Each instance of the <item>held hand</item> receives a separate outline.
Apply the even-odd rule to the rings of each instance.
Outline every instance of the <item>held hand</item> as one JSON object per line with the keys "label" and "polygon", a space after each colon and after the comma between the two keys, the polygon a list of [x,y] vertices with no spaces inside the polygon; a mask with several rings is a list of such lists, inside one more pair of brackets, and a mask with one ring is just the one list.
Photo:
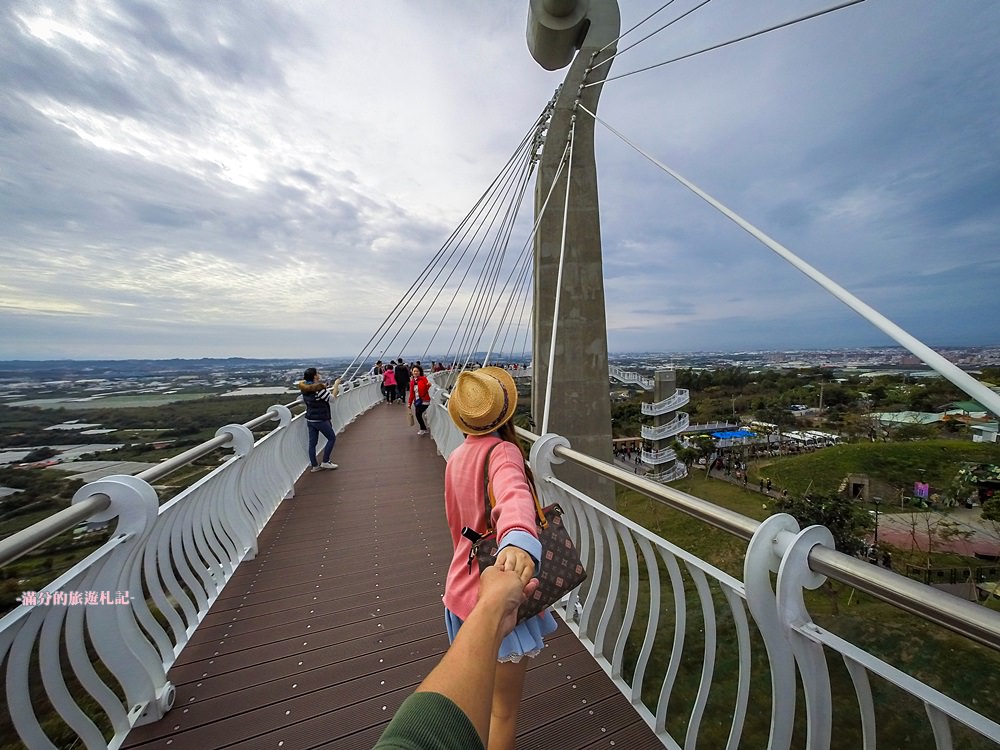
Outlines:
{"label": "held hand", "polygon": [[512,571],[502,571],[495,565],[486,569],[481,575],[478,602],[486,606],[495,606],[499,619],[499,633],[505,635],[513,630],[516,624],[518,609],[528,596],[533,594],[539,583],[537,579],[531,579],[526,586],[522,584],[519,576]]}
{"label": "held hand", "polygon": [[501,570],[515,572],[521,580],[522,586],[526,586],[534,574],[535,566],[534,561],[527,552],[515,546],[507,546],[498,553],[495,566]]}

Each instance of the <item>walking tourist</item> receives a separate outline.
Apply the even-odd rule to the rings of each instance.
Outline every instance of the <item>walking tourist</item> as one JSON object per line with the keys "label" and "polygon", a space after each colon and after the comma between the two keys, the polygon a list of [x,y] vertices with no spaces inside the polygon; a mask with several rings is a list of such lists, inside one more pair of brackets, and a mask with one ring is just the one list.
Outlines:
{"label": "walking tourist", "polygon": [[[311,367],[304,371],[304,379],[298,382],[301,398],[306,408],[306,422],[308,433],[308,456],[312,472],[328,469],[338,469],[330,460],[337,436],[332,426],[330,402],[336,396],[341,381],[339,377],[330,388],[322,381],[316,368]],[[324,447],[322,461],[318,463],[316,454],[319,434],[323,434],[327,441]]]}
{"label": "walking tourist", "polygon": [[418,364],[412,367],[409,391],[409,407],[412,407],[419,427],[418,435],[428,434],[428,430],[424,421],[423,416],[430,404],[429,380],[425,376],[422,366]]}
{"label": "walking tourist", "polygon": [[382,376],[383,380],[383,384],[382,388],[385,399],[389,404],[393,403],[396,397],[396,389],[395,368],[391,364],[385,367]]}
{"label": "walking tourist", "polygon": [[409,389],[410,373],[409,368],[405,365],[401,356],[397,361],[394,368],[398,401],[405,405]]}
{"label": "walking tourist", "polygon": [[[523,454],[511,421],[517,405],[517,391],[512,376],[501,368],[488,367],[458,375],[447,407],[454,422],[466,436],[464,442],[451,453],[445,471],[445,509],[454,548],[443,599],[449,637],[453,642],[473,610],[481,586],[478,571],[469,567],[470,541],[461,533],[464,527],[484,534],[490,520],[500,546],[495,565],[502,571],[515,571],[525,583],[534,575],[542,549],[537,537],[536,513]],[[503,639],[495,658],[500,662],[496,669],[488,747],[492,750],[508,750],[514,747],[515,731],[528,657],[537,656],[544,647],[544,636],[554,631],[557,625],[551,613],[547,610],[520,623]],[[487,476],[496,501],[489,520],[486,515],[483,477]]]}

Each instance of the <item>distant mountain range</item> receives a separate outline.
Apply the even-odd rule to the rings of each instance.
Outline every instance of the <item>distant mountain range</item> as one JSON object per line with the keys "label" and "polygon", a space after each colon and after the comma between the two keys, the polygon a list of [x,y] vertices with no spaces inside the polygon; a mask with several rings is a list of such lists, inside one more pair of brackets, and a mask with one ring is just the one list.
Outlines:
{"label": "distant mountain range", "polygon": [[[352,357],[298,358],[229,358],[188,358],[107,360],[0,360],[0,380],[90,378],[148,377],[182,374],[202,374],[221,371],[232,374],[279,370],[295,370],[314,365],[340,371],[352,363]],[[893,366],[920,366],[919,362],[900,347],[888,346],[814,350],[723,352],[654,352],[610,353],[609,358],[613,364],[643,368],[663,364],[680,367],[760,366],[841,366],[847,363],[864,363],[878,367]],[[938,347],[938,351],[960,366],[995,366],[1000,363],[1000,347]],[[451,357],[439,354],[426,357],[425,365],[438,360],[449,362]],[[526,364],[519,356],[509,360],[506,355],[493,355],[494,362],[515,361]],[[486,356],[485,351],[472,355],[472,361],[482,362]],[[368,371],[375,357],[367,359],[361,369]]]}

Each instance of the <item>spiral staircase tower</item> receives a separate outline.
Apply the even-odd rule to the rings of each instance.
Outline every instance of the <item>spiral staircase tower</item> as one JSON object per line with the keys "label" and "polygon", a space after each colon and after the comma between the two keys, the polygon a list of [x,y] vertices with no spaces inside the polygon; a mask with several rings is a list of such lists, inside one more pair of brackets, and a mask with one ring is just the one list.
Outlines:
{"label": "spiral staircase tower", "polygon": [[689,425],[689,414],[678,410],[689,402],[689,390],[676,388],[676,371],[672,369],[656,370],[654,377],[654,403],[642,403],[642,414],[653,416],[653,425],[641,427],[641,437],[650,443],[650,448],[641,450],[641,461],[649,468],[645,476],[656,481],[667,483],[687,476],[686,464],[679,460],[676,451],[669,446],[675,436],[683,432]]}

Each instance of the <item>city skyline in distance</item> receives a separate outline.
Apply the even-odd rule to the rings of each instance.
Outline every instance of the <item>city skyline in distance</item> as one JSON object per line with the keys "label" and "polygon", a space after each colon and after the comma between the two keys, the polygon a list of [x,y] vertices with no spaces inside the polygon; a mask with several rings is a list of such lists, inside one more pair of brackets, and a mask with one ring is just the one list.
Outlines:
{"label": "city skyline in distance", "polygon": [[[902,346],[850,347],[728,350],[714,349],[683,351],[651,351],[609,352],[611,364],[632,363],[675,363],[679,367],[696,365],[701,366],[714,362],[724,366],[741,362],[802,367],[827,366],[881,366],[919,369],[925,365]],[[5,370],[33,370],[47,364],[61,364],[94,367],[141,363],[153,374],[158,366],[170,369],[209,368],[228,364],[235,366],[278,364],[283,366],[295,363],[345,367],[354,360],[352,355],[331,355],[296,357],[140,357],[83,359],[71,357],[44,359],[23,358],[0,359],[0,377]],[[1000,366],[1000,344],[989,346],[954,346],[934,347],[953,363],[966,368]],[[424,357],[420,354],[402,355],[407,362],[420,361],[425,365],[438,360],[448,364],[452,359],[441,353],[432,353]],[[491,357],[491,361],[503,363],[514,362],[525,364],[530,360],[530,352],[526,360],[516,354],[502,353]],[[355,362],[355,366],[391,357],[373,355]],[[471,361],[481,362],[486,353],[478,351]]]}

